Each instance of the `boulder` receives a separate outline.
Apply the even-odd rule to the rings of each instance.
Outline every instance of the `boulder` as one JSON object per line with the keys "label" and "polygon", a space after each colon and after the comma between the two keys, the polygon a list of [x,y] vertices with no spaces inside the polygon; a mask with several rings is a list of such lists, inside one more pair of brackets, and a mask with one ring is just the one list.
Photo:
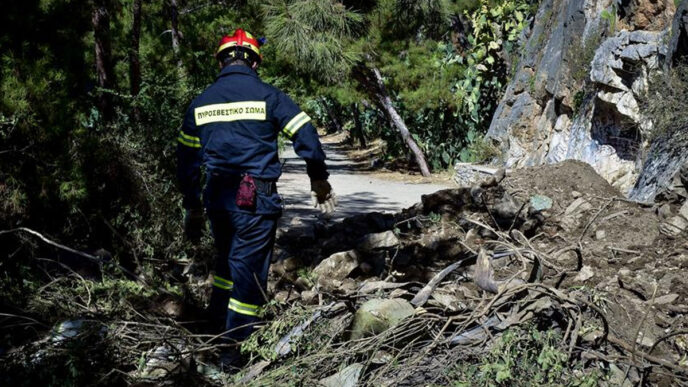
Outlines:
{"label": "boulder", "polygon": [[312,272],[319,278],[317,279],[326,278],[336,280],[342,280],[348,276],[359,264],[359,254],[354,250],[344,252],[336,253],[321,262]]}
{"label": "boulder", "polygon": [[368,251],[378,249],[391,248],[399,245],[399,240],[392,230],[379,233],[369,234],[363,237],[358,245],[359,250]]}
{"label": "boulder", "polygon": [[175,348],[171,348],[167,345],[163,345],[155,348],[147,353],[145,364],[140,372],[139,376],[144,378],[155,379],[163,378],[173,373],[188,371],[190,364],[190,355],[188,349],[179,347]]}
{"label": "boulder", "polygon": [[407,300],[396,298],[398,299],[373,299],[366,302],[358,309],[355,315],[350,339],[354,340],[369,336],[378,334],[396,325],[406,318],[414,314],[414,308]]}

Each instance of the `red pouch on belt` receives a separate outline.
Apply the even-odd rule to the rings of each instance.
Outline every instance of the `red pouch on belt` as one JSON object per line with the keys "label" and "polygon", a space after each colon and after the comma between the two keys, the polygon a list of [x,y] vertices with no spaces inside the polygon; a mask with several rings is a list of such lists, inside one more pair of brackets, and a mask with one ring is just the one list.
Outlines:
{"label": "red pouch on belt", "polygon": [[236,203],[239,208],[246,209],[251,209],[255,208],[256,202],[256,186],[254,181],[252,177],[246,174],[241,181],[237,192],[236,199]]}

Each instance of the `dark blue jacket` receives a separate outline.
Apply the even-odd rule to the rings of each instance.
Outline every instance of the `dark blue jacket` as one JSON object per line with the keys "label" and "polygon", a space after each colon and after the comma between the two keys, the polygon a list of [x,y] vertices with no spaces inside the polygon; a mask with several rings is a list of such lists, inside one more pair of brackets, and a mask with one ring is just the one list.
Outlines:
{"label": "dark blue jacket", "polygon": [[[296,153],[306,160],[308,176],[313,180],[327,179],[328,175],[324,162],[325,158],[317,133],[308,116],[282,91],[261,81],[255,71],[245,66],[227,66],[222,70],[213,84],[192,101],[186,114],[178,139],[178,179],[183,196],[185,208],[199,208],[201,204],[201,165],[205,166],[208,177],[204,196],[205,208],[247,212],[237,208],[235,202],[236,180],[245,174],[267,181],[277,181],[281,173],[281,165],[278,158],[277,136],[280,131],[292,141]],[[255,213],[268,214],[281,212],[281,198],[275,193],[271,195],[259,194]]]}

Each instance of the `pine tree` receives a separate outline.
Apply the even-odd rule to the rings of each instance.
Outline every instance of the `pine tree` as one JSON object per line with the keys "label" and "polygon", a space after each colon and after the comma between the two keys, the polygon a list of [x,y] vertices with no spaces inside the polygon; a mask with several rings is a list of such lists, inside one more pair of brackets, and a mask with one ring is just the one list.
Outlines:
{"label": "pine tree", "polygon": [[[422,174],[426,176],[430,176],[430,170],[422,151],[410,133],[403,119],[394,106],[386,89],[379,70],[371,61],[372,55],[366,52],[370,48],[367,44],[353,41],[363,34],[363,18],[357,13],[347,9],[342,3],[334,0],[275,0],[264,6],[266,28],[268,35],[273,37],[279,56],[306,77],[313,77],[325,83],[343,82],[345,77],[354,76],[354,66],[359,88],[368,93],[399,133],[403,142],[413,154]],[[361,39],[366,42],[367,37]]]}

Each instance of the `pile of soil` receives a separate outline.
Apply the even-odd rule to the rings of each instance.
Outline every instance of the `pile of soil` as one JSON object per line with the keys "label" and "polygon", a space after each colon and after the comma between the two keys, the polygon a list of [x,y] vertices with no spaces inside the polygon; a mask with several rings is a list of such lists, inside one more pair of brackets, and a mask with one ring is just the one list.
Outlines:
{"label": "pile of soil", "polygon": [[[360,290],[380,285],[375,296],[415,300],[422,289],[446,267],[459,262],[457,267],[435,284],[425,306],[447,316],[476,313],[488,296],[498,300],[513,289],[528,289],[541,285],[557,296],[551,299],[556,305],[580,299],[578,321],[561,320],[579,327],[571,345],[579,349],[577,356],[582,359],[586,350],[620,358],[619,367],[630,357],[653,365],[637,366],[623,377],[634,383],[644,380],[658,385],[675,381],[662,367],[675,363],[672,373],[688,372],[684,359],[688,355],[686,327],[688,277],[682,272],[688,264],[688,241],[686,232],[672,238],[659,232],[661,220],[656,206],[629,201],[585,163],[568,161],[559,164],[517,170],[505,176],[504,170],[476,186],[445,190],[423,197],[421,203],[398,214],[369,214],[347,219],[340,223],[316,225],[310,234],[299,233],[298,239],[285,235],[279,240],[281,257],[288,259],[273,266],[270,289],[278,293],[289,290],[288,302],[325,304],[331,300],[349,301],[352,311],[370,296]],[[297,274],[297,267],[305,267],[336,277],[305,280]],[[318,270],[320,266],[334,262],[345,271]],[[499,335],[498,329],[484,321],[482,328]],[[520,303],[534,295],[518,295]],[[492,316],[508,314],[504,308]],[[397,382],[405,379],[397,374]]]}

